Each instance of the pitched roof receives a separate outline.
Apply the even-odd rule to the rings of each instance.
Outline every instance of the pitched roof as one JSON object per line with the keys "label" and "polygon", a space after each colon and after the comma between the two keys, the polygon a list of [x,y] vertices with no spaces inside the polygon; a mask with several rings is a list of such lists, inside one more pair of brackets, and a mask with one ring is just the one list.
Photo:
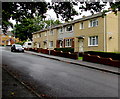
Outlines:
{"label": "pitched roof", "polygon": [[46,31],[50,29],[53,29],[61,27],[72,24],[82,21],[83,21],[97,17],[103,16],[102,15],[101,11],[100,13],[99,13],[92,15],[81,18],[76,20],[65,23],[61,24],[51,27],[43,29],[39,31],[34,32],[31,34],[37,34],[35,33]]}

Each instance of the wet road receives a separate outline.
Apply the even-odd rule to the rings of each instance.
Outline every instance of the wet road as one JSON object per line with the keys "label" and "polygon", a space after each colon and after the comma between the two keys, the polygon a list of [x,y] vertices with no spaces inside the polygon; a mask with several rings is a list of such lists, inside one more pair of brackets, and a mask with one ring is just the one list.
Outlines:
{"label": "wet road", "polygon": [[96,70],[71,64],[58,61],[41,57],[39,56],[31,55],[24,53],[10,52],[10,50],[8,49],[2,48],[2,59],[3,64],[4,64],[16,71],[22,75],[24,74],[24,76],[22,76],[22,78],[32,82],[35,86],[37,88],[36,90],[50,96],[63,97],[118,97],[118,75],[107,73]]}
{"label": "wet road", "polygon": [[3,69],[2,72],[2,98],[4,99],[13,98],[17,98],[15,99],[20,98],[35,99],[40,99],[29,90],[24,86],[17,80],[6,71]]}

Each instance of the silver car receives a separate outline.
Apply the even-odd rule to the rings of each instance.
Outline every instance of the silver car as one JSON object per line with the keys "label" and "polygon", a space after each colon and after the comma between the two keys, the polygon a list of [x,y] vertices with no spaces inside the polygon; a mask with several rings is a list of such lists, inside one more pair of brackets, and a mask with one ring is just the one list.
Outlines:
{"label": "silver car", "polygon": [[20,52],[24,52],[24,47],[23,49],[22,45],[18,44],[13,44],[11,47],[11,52],[20,51]]}

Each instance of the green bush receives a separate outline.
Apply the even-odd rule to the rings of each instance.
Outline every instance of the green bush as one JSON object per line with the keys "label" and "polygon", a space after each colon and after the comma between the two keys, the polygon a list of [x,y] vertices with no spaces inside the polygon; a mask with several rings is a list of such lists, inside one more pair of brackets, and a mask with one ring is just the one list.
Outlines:
{"label": "green bush", "polygon": [[69,52],[73,53],[74,52],[74,48],[55,48],[54,50],[58,51]]}

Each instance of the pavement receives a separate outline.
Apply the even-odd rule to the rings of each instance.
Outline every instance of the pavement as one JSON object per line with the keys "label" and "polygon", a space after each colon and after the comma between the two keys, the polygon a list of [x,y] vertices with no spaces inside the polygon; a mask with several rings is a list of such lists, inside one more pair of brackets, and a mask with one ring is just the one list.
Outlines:
{"label": "pavement", "polygon": [[2,99],[6,99],[10,98],[15,99],[23,98],[28,99],[41,99],[39,97],[34,94],[30,89],[29,91],[27,87],[26,89],[26,86],[22,84],[19,80],[13,77],[9,72],[4,69],[2,69]]}
{"label": "pavement", "polygon": [[25,51],[25,53],[26,53],[39,56],[51,59],[64,62],[77,65],[80,66],[86,67],[89,68],[98,70],[111,73],[115,74],[120,75],[120,73],[119,68],[111,66],[100,64],[88,62],[80,60],[76,60],[62,57],[50,55],[45,54],[41,53],[34,52],[30,51]]}

